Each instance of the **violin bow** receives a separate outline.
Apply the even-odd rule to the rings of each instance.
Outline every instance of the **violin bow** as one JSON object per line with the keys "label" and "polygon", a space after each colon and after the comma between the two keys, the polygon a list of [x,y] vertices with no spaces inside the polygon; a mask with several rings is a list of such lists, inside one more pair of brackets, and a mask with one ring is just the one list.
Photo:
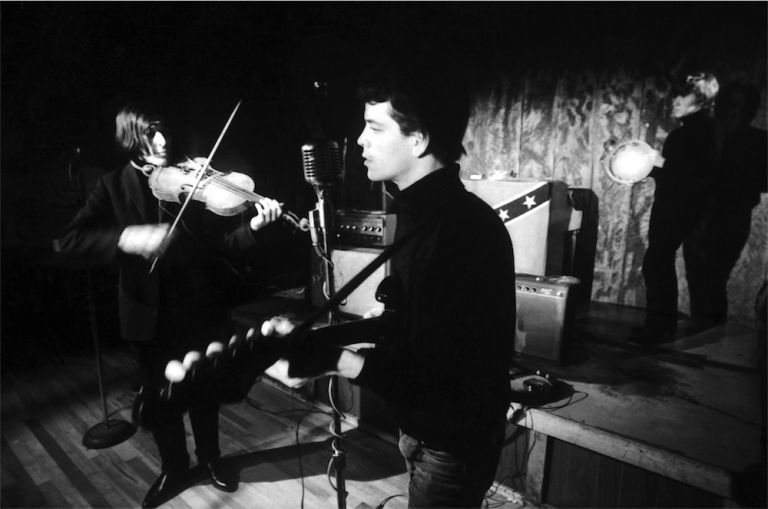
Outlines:
{"label": "violin bow", "polygon": [[203,164],[195,183],[191,191],[187,196],[163,241],[159,250],[150,268],[149,273],[152,273],[159,259],[163,254],[172,235],[181,218],[184,211],[192,199],[194,194],[198,188],[209,165],[233,119],[244,99],[240,99],[234,108],[220,134],[211,151]]}

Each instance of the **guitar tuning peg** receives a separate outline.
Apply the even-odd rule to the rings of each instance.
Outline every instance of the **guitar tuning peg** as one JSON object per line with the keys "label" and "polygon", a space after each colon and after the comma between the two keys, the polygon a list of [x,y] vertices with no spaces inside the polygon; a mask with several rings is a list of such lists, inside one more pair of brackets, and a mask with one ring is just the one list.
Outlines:
{"label": "guitar tuning peg", "polygon": [[241,353],[244,343],[241,337],[236,334],[232,335],[228,344],[228,352],[229,356],[234,360],[238,360],[239,357],[242,357]]}
{"label": "guitar tuning peg", "polygon": [[185,369],[188,371],[193,368],[195,364],[201,360],[201,356],[200,352],[196,351],[189,351],[185,356],[182,363]]}
{"label": "guitar tuning peg", "polygon": [[220,342],[214,341],[209,344],[206,350],[206,355],[209,359],[213,359],[219,355],[224,351],[224,345]]}
{"label": "guitar tuning peg", "polygon": [[224,351],[224,346],[221,342],[215,341],[209,344],[206,350],[206,357],[211,364],[214,370],[219,367],[218,366],[221,358]]}
{"label": "guitar tuning peg", "polygon": [[250,340],[252,337],[256,335],[257,331],[257,329],[253,327],[250,327],[246,334],[246,340]]}
{"label": "guitar tuning peg", "polygon": [[229,343],[228,344],[229,348],[233,348],[234,347],[239,343],[239,339],[238,335],[234,334],[233,334],[230,339]]}
{"label": "guitar tuning peg", "polygon": [[184,366],[180,361],[176,360],[172,360],[167,363],[164,373],[166,380],[172,383],[177,383],[183,380],[186,374],[186,370]]}
{"label": "guitar tuning peg", "polygon": [[186,373],[186,371],[182,363],[177,360],[170,360],[166,366],[165,371],[165,377],[168,382],[163,392],[166,399],[170,400],[172,396],[172,391],[174,384],[178,384],[184,380]]}
{"label": "guitar tuning peg", "polygon": [[185,356],[182,362],[183,367],[186,369],[187,373],[186,377],[190,379],[190,380],[195,379],[197,374],[199,365],[202,357],[200,352],[192,350],[188,352]]}

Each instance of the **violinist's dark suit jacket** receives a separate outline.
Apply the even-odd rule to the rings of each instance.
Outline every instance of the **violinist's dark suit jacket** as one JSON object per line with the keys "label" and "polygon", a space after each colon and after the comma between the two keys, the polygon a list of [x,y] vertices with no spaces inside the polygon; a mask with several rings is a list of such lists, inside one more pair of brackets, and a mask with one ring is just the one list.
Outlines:
{"label": "violinist's dark suit jacket", "polygon": [[[65,258],[92,265],[118,264],[119,268],[119,312],[122,338],[132,341],[147,341],[166,336],[181,338],[197,335],[213,323],[227,321],[227,287],[221,284],[221,275],[228,271],[225,264],[241,263],[260,253],[254,248],[265,245],[275,224],[256,232],[252,231],[246,217],[223,218],[203,209],[205,204],[196,201],[190,202],[168,248],[150,275],[151,260],[135,255],[128,255],[117,248],[122,230],[127,226],[163,222],[172,223],[181,206],[177,203],[161,202],[152,195],[145,175],[129,164],[121,169],[105,175],[99,180],[84,206],[67,228],[61,240],[62,254]],[[180,348],[187,348],[190,341],[181,341]],[[208,338],[225,342],[227,338]]]}

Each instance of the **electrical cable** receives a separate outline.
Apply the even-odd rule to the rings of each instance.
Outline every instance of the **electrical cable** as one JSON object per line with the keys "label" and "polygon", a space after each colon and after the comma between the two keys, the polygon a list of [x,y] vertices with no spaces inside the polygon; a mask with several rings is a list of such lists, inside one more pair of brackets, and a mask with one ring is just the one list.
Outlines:
{"label": "electrical cable", "polygon": [[313,413],[328,415],[332,415],[327,412],[312,407],[308,409],[304,409],[296,407],[287,410],[275,411],[266,409],[260,406],[250,398],[246,398],[246,402],[251,406],[256,409],[271,415],[282,416],[289,413],[302,411],[304,412],[296,423],[295,434],[295,439],[298,456],[297,458],[301,484],[301,491],[300,508],[304,509],[305,491],[305,483],[299,433],[302,421],[308,416]]}

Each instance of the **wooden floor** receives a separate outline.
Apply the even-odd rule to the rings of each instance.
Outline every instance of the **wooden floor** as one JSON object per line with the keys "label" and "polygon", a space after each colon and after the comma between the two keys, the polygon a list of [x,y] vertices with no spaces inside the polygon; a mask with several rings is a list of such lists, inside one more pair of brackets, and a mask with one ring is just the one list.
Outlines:
{"label": "wooden floor", "polygon": [[[0,500],[3,508],[20,507],[60,508],[69,507],[139,507],[147,490],[158,474],[160,463],[151,435],[142,430],[123,443],[108,449],[88,450],[81,443],[86,430],[104,419],[99,391],[95,356],[87,353],[40,358],[2,371],[2,486]],[[220,416],[221,447],[225,463],[239,475],[239,489],[230,495],[213,489],[203,475],[193,475],[190,487],[163,506],[170,508],[301,508],[337,508],[336,494],[328,479],[327,470],[331,455],[329,426],[331,419],[322,408],[314,407],[284,388],[265,381],[256,384],[245,402],[223,407]],[[381,507],[396,509],[407,507],[407,480],[403,462],[393,442],[346,424],[342,447],[346,452],[347,507],[354,509]],[[134,364],[119,343],[102,347],[109,417],[129,420],[133,395],[130,388]],[[487,498],[487,507],[520,507],[496,493]],[[194,443],[188,428],[188,447],[194,465]]]}

